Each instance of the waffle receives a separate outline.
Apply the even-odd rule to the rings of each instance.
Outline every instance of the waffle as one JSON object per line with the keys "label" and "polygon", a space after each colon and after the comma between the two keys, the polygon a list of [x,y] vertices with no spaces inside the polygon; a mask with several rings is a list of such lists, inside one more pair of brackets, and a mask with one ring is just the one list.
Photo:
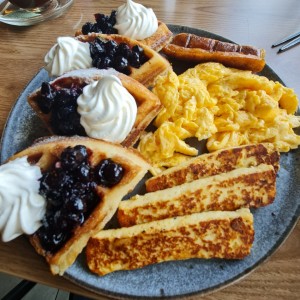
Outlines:
{"label": "waffle", "polygon": [[124,175],[119,183],[111,188],[106,188],[101,186],[97,186],[97,194],[102,198],[100,202],[81,226],[77,227],[68,241],[55,253],[51,253],[47,251],[41,246],[39,238],[36,233],[30,236],[30,240],[36,251],[46,259],[49,264],[52,273],[62,275],[67,268],[74,262],[78,254],[82,251],[91,235],[102,229],[112,217],[116,210],[123,196],[133,189],[139,181],[143,178],[149,167],[148,163],[133,149],[124,148],[119,145],[88,138],[78,137],[67,138],[61,137],[53,137],[41,140],[30,147],[12,157],[11,159],[27,156],[29,163],[37,165],[41,168],[42,172],[50,169],[59,158],[62,151],[68,146],[83,145],[87,147],[88,151],[91,151],[90,159],[90,163],[93,167],[103,159],[110,158],[122,165],[125,170]]}
{"label": "waffle", "polygon": [[[76,85],[80,86],[91,83],[96,80],[100,80],[103,76],[112,74],[119,77],[123,85],[135,99],[138,107],[136,120],[131,131],[121,145],[128,147],[133,145],[138,139],[140,135],[158,113],[161,107],[161,103],[157,96],[140,83],[132,78],[117,72],[113,69],[103,70],[93,68],[91,69],[71,71],[56,79],[50,83],[57,88],[67,88]],[[28,101],[31,107],[36,111],[38,115],[45,123],[49,130],[53,133],[53,131],[50,125],[50,114],[44,114],[40,109],[37,103],[41,96],[41,87],[28,96]]]}
{"label": "waffle", "polygon": [[217,211],[211,212],[199,213],[191,215],[151,222],[146,224],[137,225],[127,228],[105,230],[98,233],[89,240],[86,250],[88,266],[92,272],[102,275],[119,270],[132,270],[156,263],[173,260],[182,260],[192,258],[202,258],[206,259],[213,258],[236,259],[242,259],[250,253],[251,248],[254,238],[253,217],[249,210],[245,208],[232,212],[221,212]]}
{"label": "waffle", "polygon": [[163,53],[171,57],[182,60],[199,63],[206,62],[218,62],[224,64],[225,66],[239,69],[250,70],[254,72],[260,72],[265,66],[265,49],[260,49],[250,46],[237,45],[233,43],[222,42],[217,40],[198,36],[193,34],[182,33],[177,35],[176,35],[170,43],[162,49]]}
{"label": "waffle", "polygon": [[[140,40],[141,43],[149,47],[153,50],[158,52],[164,47],[171,41],[173,35],[165,23],[158,21],[158,28],[156,32],[152,35],[146,39]],[[75,34],[75,36],[83,35],[81,30],[77,30]]]}
{"label": "waffle", "polygon": [[232,211],[244,207],[256,208],[268,205],[274,201],[276,193],[276,174],[272,165],[262,164],[256,167],[244,168],[239,168],[229,172],[200,179],[170,188],[149,193],[141,196],[137,195],[128,200],[121,202],[118,209],[118,220],[121,226],[130,226],[162,219],[206,211]]}
{"label": "waffle", "polygon": [[105,41],[108,40],[114,40],[117,44],[125,43],[131,48],[136,45],[138,45],[144,49],[144,54],[150,59],[138,68],[130,67],[130,76],[144,85],[148,87],[153,84],[157,76],[166,73],[171,67],[169,62],[163,57],[155,51],[140,42],[136,41],[124,36],[115,34],[108,35],[104,34],[92,33],[88,35],[83,35],[77,36],[77,39],[82,42],[93,42],[97,37]]}
{"label": "waffle", "polygon": [[243,167],[256,166],[260,164],[269,164],[273,166],[276,172],[279,170],[279,160],[280,156],[279,152],[274,149],[271,144],[260,144],[254,145],[248,145],[220,150],[210,153],[200,155],[184,162],[179,165],[166,170],[156,176],[152,177],[145,182],[147,192],[152,192],[168,188],[198,179],[219,174]]}
{"label": "waffle", "polygon": [[169,29],[166,24],[160,21],[158,21],[158,28],[156,32],[151,36],[145,39],[140,41],[142,43],[148,46],[152,49],[158,52],[164,47],[168,44],[169,44],[172,39],[173,35],[171,31]]}

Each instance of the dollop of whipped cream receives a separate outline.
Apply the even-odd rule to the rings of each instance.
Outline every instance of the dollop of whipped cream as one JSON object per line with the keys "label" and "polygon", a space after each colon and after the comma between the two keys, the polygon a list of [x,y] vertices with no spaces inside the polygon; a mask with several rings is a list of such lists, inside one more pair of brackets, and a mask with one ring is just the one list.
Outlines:
{"label": "dollop of whipped cream", "polygon": [[80,69],[90,68],[92,65],[92,59],[90,55],[89,43],[85,43],[77,40],[71,37],[59,37],[56,44],[52,47],[46,55],[44,60],[46,64],[45,69],[49,72],[50,76],[59,76],[68,71]]}
{"label": "dollop of whipped cream", "polygon": [[39,193],[39,180],[42,176],[40,168],[29,164],[26,157],[21,157],[0,166],[0,230],[2,233],[2,241],[7,242],[15,238],[24,233],[27,234],[32,234],[42,225],[41,221],[45,213],[46,201]]}
{"label": "dollop of whipped cream", "polygon": [[77,99],[78,109],[78,113],[81,115],[80,122],[89,137],[119,143],[124,140],[131,130],[135,121],[137,113],[137,107],[136,102],[132,95],[124,88],[119,78],[114,75],[109,75],[84,87],[83,92]]}
{"label": "dollop of whipped cream", "polygon": [[151,8],[147,8],[140,4],[136,3],[131,0],[127,0],[127,3],[123,4],[117,9],[116,20],[116,25],[114,26],[118,31],[119,34],[127,36],[133,39],[140,40],[150,37],[151,35],[155,33],[158,27],[158,22],[156,16]]}

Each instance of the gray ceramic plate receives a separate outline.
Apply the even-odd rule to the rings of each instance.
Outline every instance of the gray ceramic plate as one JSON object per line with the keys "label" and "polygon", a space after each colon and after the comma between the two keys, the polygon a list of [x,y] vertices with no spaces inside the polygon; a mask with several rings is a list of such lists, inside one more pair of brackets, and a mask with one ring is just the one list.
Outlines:
{"label": "gray ceramic plate", "polygon": [[[120,271],[101,277],[92,274],[86,267],[84,253],[75,262],[67,271],[65,277],[77,284],[100,294],[123,299],[146,298],[166,298],[186,296],[196,294],[203,294],[225,286],[239,279],[253,270],[273,253],[283,242],[295,225],[300,213],[300,149],[291,151],[287,154],[281,154],[281,166],[277,180],[277,197],[272,205],[253,211],[255,223],[255,241],[250,255],[242,261],[210,260],[193,259],[182,261],[161,263],[133,271]],[[27,95],[41,85],[42,81],[50,80],[46,72],[43,68],[32,80],[21,94],[11,112],[2,137],[1,158],[2,162],[14,153],[28,146],[37,138],[48,134],[42,123],[28,106],[26,100]],[[189,32],[226,41],[224,38],[205,31],[185,27],[168,25],[174,33]],[[267,66],[261,74],[273,80],[281,81],[279,77]],[[174,68],[179,71],[188,68],[186,64],[174,62]]]}

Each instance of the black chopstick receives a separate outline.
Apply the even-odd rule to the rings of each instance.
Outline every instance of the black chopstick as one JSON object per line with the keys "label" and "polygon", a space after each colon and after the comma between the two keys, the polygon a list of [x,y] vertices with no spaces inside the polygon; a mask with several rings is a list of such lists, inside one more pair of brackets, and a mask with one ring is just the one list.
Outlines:
{"label": "black chopstick", "polygon": [[288,43],[281,47],[278,51],[278,53],[281,53],[299,44],[300,44],[300,35],[299,37],[292,40]]}
{"label": "black chopstick", "polygon": [[271,46],[273,48],[283,44],[290,41],[291,40],[300,36],[300,32],[296,32],[298,33],[295,33],[287,37],[282,40],[279,41]]}

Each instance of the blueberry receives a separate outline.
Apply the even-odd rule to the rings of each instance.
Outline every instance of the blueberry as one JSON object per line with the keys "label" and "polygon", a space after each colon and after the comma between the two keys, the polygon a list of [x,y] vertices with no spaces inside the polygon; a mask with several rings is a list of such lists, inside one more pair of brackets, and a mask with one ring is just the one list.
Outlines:
{"label": "blueberry", "polygon": [[54,133],[62,135],[70,136],[76,134],[85,136],[86,134],[84,130],[84,129],[80,123],[80,115],[77,111],[77,107],[75,105],[71,105],[67,106],[63,105],[61,106],[53,109],[50,119],[50,123]]}
{"label": "blueberry", "polygon": [[50,112],[54,102],[55,96],[55,92],[54,90],[49,83],[45,82],[43,82],[41,86],[41,96],[42,97],[38,98],[37,102],[40,109],[43,113],[47,114]]}
{"label": "blueberry", "polygon": [[85,217],[84,219],[84,214],[81,212],[76,213],[70,212],[65,215],[66,218],[68,223],[70,224],[70,226],[74,228],[76,226],[82,225],[84,223]]}
{"label": "blueberry", "polygon": [[101,57],[104,53],[105,55],[105,50],[104,45],[97,43],[90,43],[90,49],[91,57],[93,58],[97,57]]}
{"label": "blueberry", "polygon": [[122,166],[114,162],[110,159],[105,159],[100,162],[100,163],[96,169],[96,174],[95,174],[97,182],[100,184],[106,187],[111,187],[119,183],[122,178],[124,174],[124,170]]}
{"label": "blueberry", "polygon": [[103,14],[98,13],[94,15],[96,22],[100,24],[105,23],[107,23],[109,21],[109,17],[108,17]]}
{"label": "blueberry", "polygon": [[92,31],[93,27],[93,24],[89,22],[85,23],[82,27],[82,32],[85,36],[86,35],[89,33],[94,32]]}
{"label": "blueberry", "polygon": [[81,145],[76,145],[74,148],[68,147],[61,153],[61,164],[63,169],[72,171],[78,167],[83,163],[87,161],[88,155],[86,147]]}
{"label": "blueberry", "polygon": [[116,23],[116,18],[117,12],[114,10],[113,10],[110,15],[108,21],[113,27]]}
{"label": "blueberry", "polygon": [[144,50],[141,46],[137,45],[136,45],[132,47],[132,51],[136,53],[140,54],[144,52]]}
{"label": "blueberry", "polygon": [[105,57],[98,63],[97,68],[102,69],[106,69],[113,66],[113,62],[111,57],[110,56],[106,56],[108,57]]}
{"label": "blueberry", "polygon": [[83,201],[80,197],[74,196],[66,200],[64,204],[64,209],[67,211],[76,213],[79,212],[84,212],[85,208],[85,205]]}
{"label": "blueberry", "polygon": [[112,56],[116,52],[118,45],[114,40],[110,40],[106,42],[105,45],[105,49],[107,54]]}
{"label": "blueberry", "polygon": [[128,58],[131,54],[131,50],[129,46],[125,43],[120,43],[117,50],[117,54],[122,56],[126,58]]}
{"label": "blueberry", "polygon": [[99,57],[95,57],[92,61],[92,66],[96,68],[101,69],[102,67],[102,63],[101,63],[104,58]]}
{"label": "blueberry", "polygon": [[132,52],[130,57],[129,60],[131,66],[135,68],[139,68],[141,66],[140,57],[138,53],[136,52]]}
{"label": "blueberry", "polygon": [[85,182],[89,180],[90,176],[90,169],[89,165],[85,164],[81,164],[75,171],[75,175],[77,179]]}
{"label": "blueberry", "polygon": [[121,71],[121,72],[126,68],[127,68],[129,64],[127,59],[121,56],[116,56],[118,57],[115,57],[114,63],[114,67],[117,71]]}

